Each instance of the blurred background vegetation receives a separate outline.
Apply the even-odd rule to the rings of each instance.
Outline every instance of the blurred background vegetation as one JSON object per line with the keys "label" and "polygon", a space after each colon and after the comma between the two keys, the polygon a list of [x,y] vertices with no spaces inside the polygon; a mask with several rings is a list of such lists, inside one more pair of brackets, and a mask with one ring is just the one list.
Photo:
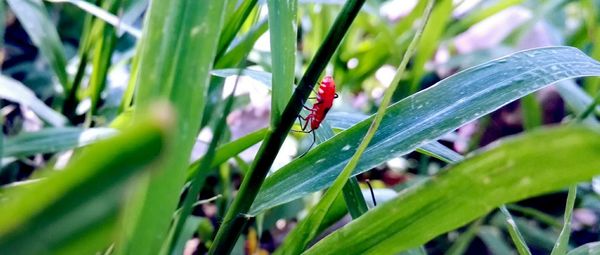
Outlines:
{"label": "blurred background vegetation", "polygon": [[[2,0],[2,69],[0,89],[3,139],[0,179],[2,201],[10,200],[11,190],[35,186],[36,196],[26,197],[32,201],[44,200],[44,185],[34,184],[54,169],[78,170],[77,166],[94,164],[94,147],[87,149],[87,145],[110,137],[132,147],[124,161],[131,161],[131,170],[155,164],[150,159],[179,143],[171,127],[137,123],[136,130],[175,141],[138,140],[136,133],[116,130],[133,130],[130,122],[136,81],[132,77],[158,76],[136,71],[146,68],[139,41],[148,11],[149,0],[98,0],[85,2],[105,9],[105,13],[76,1]],[[215,149],[210,140],[217,136],[219,146],[242,140],[231,152],[217,151],[191,212],[173,241],[169,253],[202,254],[208,251],[216,231],[252,162],[267,128],[277,122],[292,92],[292,86],[276,92],[271,81],[299,80],[324,39],[345,1],[339,0],[311,0],[287,1],[295,6],[278,18],[294,20],[293,26],[269,30],[269,19],[275,20],[266,1],[230,1],[223,8],[223,28],[213,56],[209,53],[212,69],[203,103],[188,105],[202,114],[199,135],[190,145],[190,165],[198,166],[206,152]],[[595,60],[600,59],[600,0],[442,0],[436,2],[431,18],[393,98],[399,101],[460,71],[514,52],[537,47],[564,45],[576,47]],[[324,70],[335,78],[339,97],[316,136],[319,143],[375,113],[412,39],[427,2],[414,0],[368,0],[364,5]],[[504,106],[441,137],[439,143],[459,155],[466,155],[504,137],[570,121],[600,98],[600,78],[578,78],[547,87]],[[429,254],[517,254],[503,212],[494,210],[468,225],[438,236],[421,247]],[[550,254],[562,229],[567,189],[506,205],[532,254]],[[356,177],[369,203],[371,196],[363,181],[370,180],[378,203],[391,199],[399,191],[441,171],[449,164],[438,156],[420,150],[387,160]],[[270,253],[280,246],[287,234],[319,199],[319,194],[311,194],[270,209],[249,224],[233,249],[233,253],[260,254]],[[569,249],[600,240],[600,179],[578,184]],[[100,174],[81,177],[81,192],[117,192],[92,185],[122,187],[129,196],[135,197],[135,186],[144,179],[134,170],[114,180],[102,179]],[[290,133],[271,169],[279,169],[309,149],[313,136]],[[341,198],[334,206],[341,211],[331,218],[319,239],[352,220]],[[21,234],[8,235],[1,244],[6,248],[36,242],[24,229]],[[97,245],[83,250],[113,252],[115,246],[97,237],[89,237]],[[78,250],[66,237],[50,248],[66,253]],[[64,209],[47,209],[46,214],[67,214],[69,205],[87,200],[84,195],[77,200],[62,201]],[[95,222],[120,225],[120,209],[114,209],[114,215]],[[173,120],[159,114],[146,118],[168,123]],[[599,111],[592,107],[589,123],[596,124]],[[24,223],[33,232],[50,227]],[[160,148],[145,155],[134,153],[145,148]],[[175,188],[173,192],[185,194],[189,186]],[[120,204],[114,194],[105,204]],[[285,61],[291,44],[292,64]],[[179,31],[161,31],[166,38]],[[239,68],[249,69],[238,78]],[[103,22],[117,17],[113,25]],[[234,94],[229,108],[226,98]],[[103,165],[104,170],[120,166]],[[217,129],[226,120],[226,129]],[[63,219],[79,219],[76,214]],[[195,74],[194,69],[182,73]]]}

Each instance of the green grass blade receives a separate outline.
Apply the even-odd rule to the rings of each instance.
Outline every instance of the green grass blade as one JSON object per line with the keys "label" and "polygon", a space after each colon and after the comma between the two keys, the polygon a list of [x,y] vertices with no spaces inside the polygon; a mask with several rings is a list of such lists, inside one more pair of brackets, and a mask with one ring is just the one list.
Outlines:
{"label": "green grass blade", "polygon": [[271,125],[277,125],[285,108],[292,94],[292,88],[294,83],[296,43],[297,38],[296,33],[296,11],[297,0],[267,0],[267,4],[269,11],[269,25],[271,52],[272,70],[273,75],[272,81],[271,120]]}
{"label": "green grass blade", "polygon": [[[91,117],[97,113],[102,93],[106,85],[107,77],[111,62],[113,53],[117,40],[117,36],[114,28],[104,23],[96,22],[101,32],[99,38],[96,38],[94,46],[95,46],[92,61],[93,66],[88,91],[91,101],[90,111],[88,113],[88,123],[91,123]],[[116,12],[118,9],[120,1],[113,0],[104,2],[104,6],[111,12]]]}
{"label": "green grass blade", "polygon": [[[470,68],[454,75],[421,92],[415,94],[391,106],[384,119],[381,129],[377,133],[353,174],[356,175],[392,158],[403,155],[465,124],[489,113],[508,103],[557,81],[584,76],[600,76],[600,63],[590,58],[577,49],[569,47],[547,47],[520,52]],[[267,179],[250,213],[255,215],[266,209],[295,199],[330,186],[334,178],[338,174],[354,152],[362,137],[368,128],[371,117],[346,130],[318,146],[302,158],[288,164]],[[323,159],[323,155],[328,155],[327,160]],[[436,100],[443,96],[446,100]]]}
{"label": "green grass blade", "polygon": [[208,254],[220,254],[230,252],[247,220],[244,216],[248,211],[253,203],[264,180],[270,169],[285,138],[290,130],[319,77],[346,33],[350,25],[357,15],[365,0],[351,0],[346,3],[327,36],[308,67],[285,110],[280,123],[274,126],[272,131],[266,138],[262,145],[252,166],[243,180],[237,195],[226,215]]}
{"label": "green grass blade", "polygon": [[258,0],[243,0],[240,4],[236,11],[228,18],[226,23],[223,28],[223,32],[221,34],[219,39],[216,57],[217,61],[222,57],[227,50],[235,37],[238,33],[243,24],[250,15],[253,9],[256,7]]}
{"label": "green grass blade", "polygon": [[359,185],[358,180],[354,177],[350,177],[346,183],[343,188],[343,194],[345,203],[348,210],[353,219],[357,218],[368,211],[368,208]]}
{"label": "green grass blade", "polygon": [[475,237],[481,226],[482,220],[474,221],[453,243],[444,255],[459,255],[464,254]]}
{"label": "green grass blade", "polygon": [[4,142],[4,148],[2,157],[26,157],[41,153],[50,153],[63,151],[84,146],[109,137],[113,136],[117,133],[114,129],[108,128],[97,128],[85,129],[73,127],[63,127],[61,128],[47,128],[36,132],[26,133],[22,133],[16,136],[7,138]]}
{"label": "green grass blade", "polygon": [[7,76],[0,75],[0,97],[20,104],[28,107],[42,119],[50,124],[54,126],[64,126],[67,122],[68,119],[48,106],[42,101],[36,97],[35,93],[23,84],[22,83]]}
{"label": "green grass blade", "polygon": [[462,160],[463,156],[441,144],[441,143],[435,141],[424,145],[421,147],[416,149],[416,151],[429,156],[434,157],[443,161],[447,163],[455,163]]}
{"label": "green grass blade", "polygon": [[569,188],[566,205],[565,204],[564,224],[562,228],[557,241],[552,251],[551,255],[562,255],[566,254],[569,248],[569,240],[571,232],[571,227],[573,208],[574,208],[577,192],[577,187],[578,186],[574,185]]}
{"label": "green grass blade", "polygon": [[[147,169],[150,164],[164,158],[166,145],[171,139],[172,121],[171,112],[163,108],[153,108],[151,117],[140,118],[136,124],[118,136],[96,144],[85,150],[61,171],[48,171],[42,181],[20,188],[9,189],[3,196],[3,202],[0,207],[0,250],[9,251],[13,254],[50,254],[68,248],[87,236],[98,243],[89,247],[79,245],[77,252],[90,254],[107,247],[118,232],[115,224],[119,210],[123,205],[124,196],[131,185],[131,178]],[[105,225],[109,225],[112,229],[96,232]]]}
{"label": "green grass blade", "polygon": [[[398,197],[371,210],[360,218],[322,240],[305,253],[315,254],[344,252],[348,254],[391,254],[420,245],[443,233],[463,225],[503,204],[554,191],[568,185],[588,179],[598,174],[600,142],[600,134],[587,128],[572,126],[537,131],[505,140],[496,147],[469,158],[451,168],[439,175],[404,192]],[[545,141],[544,146],[539,146],[539,141]],[[570,171],[564,171],[567,167]]]}
{"label": "green grass blade", "polygon": [[574,249],[567,253],[567,255],[591,255],[600,254],[600,242],[592,242],[584,245],[580,246],[575,249]]}
{"label": "green grass blade", "polygon": [[161,167],[167,170],[151,177],[144,189],[140,191],[139,200],[134,202],[138,206],[129,213],[128,226],[119,248],[121,253],[152,254],[159,250],[167,234],[173,213],[177,205],[181,189],[185,182],[189,156],[200,127],[208,86],[210,69],[215,56],[224,13],[223,11],[226,1],[173,0],[175,1],[152,1],[146,17],[141,44],[135,103],[135,116],[143,113],[139,110],[158,100],[170,100],[175,110],[177,132],[174,138],[175,148]]}
{"label": "green grass blade", "polygon": [[449,28],[445,32],[445,36],[454,36],[465,31],[474,25],[489,17],[490,17],[512,6],[520,4],[525,0],[506,0],[504,1],[499,1],[487,8],[479,11],[473,12],[469,14],[465,17],[460,19],[455,23],[449,26]]}
{"label": "green grass blade", "polygon": [[63,46],[55,27],[53,23],[50,19],[43,3],[41,0],[6,0],[9,6],[20,22],[36,47],[38,47],[41,53],[48,61],[58,80],[64,89],[64,93],[68,93],[70,89],[69,79],[66,70],[66,59]]}
{"label": "green grass blade", "polygon": [[513,250],[507,243],[503,238],[503,234],[498,228],[490,226],[482,226],[479,231],[478,236],[486,246],[486,247],[491,254],[514,254]]}
{"label": "green grass blade", "polygon": [[525,130],[531,130],[536,128],[542,125],[542,111],[541,106],[536,97],[535,94],[531,94],[524,97],[520,100],[521,105],[521,109],[523,121],[523,126]]}
{"label": "green grass blade", "polygon": [[422,39],[419,43],[417,50],[418,53],[415,57],[412,70],[411,70],[410,75],[412,75],[412,82],[410,88],[405,96],[412,94],[418,91],[421,83],[421,79],[425,71],[425,65],[430,59],[436,51],[439,42],[448,22],[449,22],[452,12],[453,4],[453,0],[441,0],[436,2],[436,6],[433,12],[432,17],[423,33]]}
{"label": "green grass blade", "polygon": [[[247,135],[236,140],[223,145],[217,148],[215,156],[210,167],[212,168],[224,163],[231,158],[237,155],[257,143],[263,140],[267,133],[267,129],[263,128],[248,134]],[[198,159],[191,164],[188,171],[188,181],[193,176],[200,170],[201,159]]]}
{"label": "green grass blade", "polygon": [[171,245],[169,251],[173,254],[174,249],[179,238],[182,230],[187,219],[192,213],[193,205],[200,193],[204,184],[206,178],[210,174],[215,156],[216,156],[216,149],[227,126],[227,118],[233,107],[233,104],[235,100],[235,91],[238,85],[239,79],[239,75],[235,83],[232,93],[229,95],[219,121],[214,129],[214,134],[205,154],[200,161],[194,176],[192,176],[188,191],[184,199],[178,216],[174,222],[174,228]]}
{"label": "green grass blade", "polygon": [[267,20],[264,20],[242,37],[236,45],[232,45],[230,50],[225,53],[221,58],[219,58],[215,64],[215,68],[218,69],[237,66],[243,59],[252,49],[256,42],[268,29],[268,24]]}
{"label": "green grass blade", "polygon": [[520,255],[531,255],[531,252],[528,247],[522,235],[519,230],[515,221],[510,213],[506,208],[505,206],[501,206],[500,209],[506,220],[507,226],[508,231],[511,238],[516,246],[517,250]]}

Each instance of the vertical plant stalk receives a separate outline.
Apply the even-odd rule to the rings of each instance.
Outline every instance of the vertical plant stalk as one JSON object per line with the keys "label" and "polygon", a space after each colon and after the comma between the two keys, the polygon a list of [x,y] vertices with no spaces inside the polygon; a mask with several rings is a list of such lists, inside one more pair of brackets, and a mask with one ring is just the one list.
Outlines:
{"label": "vertical plant stalk", "polygon": [[507,209],[504,205],[499,208],[501,212],[505,217],[509,234],[515,245],[519,254],[522,255],[531,255],[531,253],[523,237],[518,229],[517,225],[509,211]]}
{"label": "vertical plant stalk", "polygon": [[241,185],[237,195],[226,215],[208,254],[226,254],[230,252],[241,232],[244,224],[248,220],[244,216],[250,208],[285,139],[319,77],[357,15],[366,0],[349,0],[344,6],[327,36],[311,62],[285,109],[278,125],[274,125],[274,129],[266,138],[260,148],[255,161],[245,177]]}
{"label": "vertical plant stalk", "polygon": [[201,159],[199,169],[192,178],[190,187],[184,199],[180,214],[175,220],[173,234],[170,247],[170,251],[174,251],[175,245],[178,240],[185,223],[192,211],[193,205],[197,198],[204,184],[206,178],[210,172],[213,159],[215,158],[217,146],[227,126],[227,117],[232,110],[235,99],[235,94],[241,74],[242,68],[240,68],[235,83],[232,93],[228,96],[225,107],[222,113],[223,113],[215,128],[215,132],[212,138],[206,153]]}
{"label": "vertical plant stalk", "polygon": [[138,72],[136,89],[134,119],[142,114],[143,107],[157,101],[167,99],[175,108],[177,133],[173,139],[174,148],[165,161],[157,167],[165,170],[149,177],[136,192],[124,220],[125,230],[117,248],[120,253],[129,254],[156,254],[166,240],[173,214],[178,204],[181,190],[185,183],[189,157],[202,121],[202,113],[206,103],[207,86],[216,51],[223,20],[226,0],[199,1],[195,0],[174,0],[170,1],[151,1],[145,20],[142,39],[140,43]]}
{"label": "vertical plant stalk", "polygon": [[277,125],[287,103],[292,94],[292,86],[294,82],[295,72],[295,57],[297,36],[295,23],[296,19],[297,0],[267,0],[269,12],[269,27],[271,51],[272,71],[272,89],[271,112],[271,125]]}
{"label": "vertical plant stalk", "polygon": [[562,255],[566,254],[568,247],[570,234],[571,230],[572,214],[575,203],[577,190],[577,185],[572,185],[574,186],[569,187],[566,205],[565,208],[564,220],[564,224],[556,243],[550,255]]}

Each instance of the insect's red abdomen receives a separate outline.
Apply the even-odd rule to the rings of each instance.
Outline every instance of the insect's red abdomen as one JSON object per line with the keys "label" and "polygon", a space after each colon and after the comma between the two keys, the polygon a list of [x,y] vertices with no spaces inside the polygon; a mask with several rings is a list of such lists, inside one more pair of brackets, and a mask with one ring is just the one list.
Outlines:
{"label": "insect's red abdomen", "polygon": [[336,93],[335,82],[331,76],[325,76],[320,85],[318,89],[317,99],[313,107],[313,112],[314,116],[311,122],[311,129],[317,129],[321,123],[332,106]]}

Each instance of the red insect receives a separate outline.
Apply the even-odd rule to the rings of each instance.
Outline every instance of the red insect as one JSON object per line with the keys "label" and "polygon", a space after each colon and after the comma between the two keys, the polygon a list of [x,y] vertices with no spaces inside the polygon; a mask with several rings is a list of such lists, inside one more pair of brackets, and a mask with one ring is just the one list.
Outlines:
{"label": "red insect", "polygon": [[[310,113],[306,117],[298,116],[300,123],[302,127],[302,131],[298,131],[296,132],[313,133],[313,141],[310,146],[308,150],[303,154],[299,157],[303,157],[314,144],[316,139],[315,135],[314,130],[318,129],[321,123],[325,117],[327,113],[331,108],[333,104],[334,99],[338,97],[338,94],[336,93],[335,82],[331,76],[327,75],[323,79],[320,83],[317,93],[316,98],[310,98],[312,99],[316,99],[316,101],[311,108],[304,106]],[[302,126],[300,119],[304,120],[305,124]],[[309,124],[310,124],[310,128],[307,130]]]}

